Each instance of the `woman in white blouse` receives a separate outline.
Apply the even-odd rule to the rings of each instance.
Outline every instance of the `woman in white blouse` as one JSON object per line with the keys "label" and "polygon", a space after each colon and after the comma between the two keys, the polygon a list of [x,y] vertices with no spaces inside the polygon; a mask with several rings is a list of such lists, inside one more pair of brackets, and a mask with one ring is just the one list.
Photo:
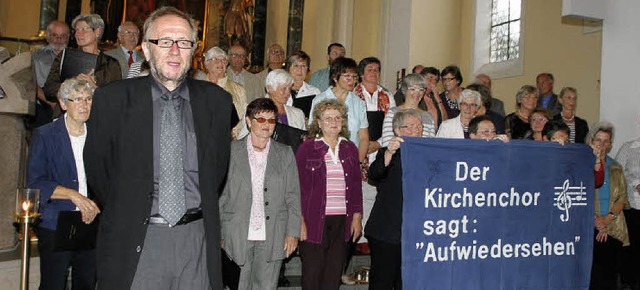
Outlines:
{"label": "woman in white blouse", "polygon": [[[287,101],[287,105],[293,106],[293,98],[299,98],[312,97],[321,93],[319,89],[305,82],[310,66],[310,58],[308,54],[303,51],[297,51],[289,56],[286,61],[285,70],[290,74],[294,81],[291,87],[291,98]],[[309,116],[309,112],[304,112],[305,116]]]}
{"label": "woman in white blouse", "polygon": [[291,98],[291,88],[295,80],[285,71],[281,69],[277,69],[271,71],[267,76],[265,83],[267,91],[267,97],[273,100],[278,110],[277,111],[278,122],[292,127],[304,130],[306,129],[305,118],[303,111],[287,104],[287,103]]}

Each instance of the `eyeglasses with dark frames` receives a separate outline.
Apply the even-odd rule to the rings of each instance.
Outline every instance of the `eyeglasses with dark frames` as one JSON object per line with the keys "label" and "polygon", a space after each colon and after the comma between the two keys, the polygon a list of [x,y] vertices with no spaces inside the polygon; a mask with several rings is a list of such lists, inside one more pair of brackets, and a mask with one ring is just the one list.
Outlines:
{"label": "eyeglasses with dark frames", "polygon": [[161,38],[163,39],[148,39],[147,41],[156,45],[159,47],[164,48],[170,48],[175,44],[177,44],[178,48],[183,49],[192,49],[195,44],[195,42],[190,40],[174,40],[166,38]]}

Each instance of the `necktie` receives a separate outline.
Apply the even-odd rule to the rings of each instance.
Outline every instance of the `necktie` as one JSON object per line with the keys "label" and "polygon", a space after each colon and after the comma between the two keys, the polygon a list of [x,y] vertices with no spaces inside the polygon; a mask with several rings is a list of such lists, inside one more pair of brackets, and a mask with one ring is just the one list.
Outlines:
{"label": "necktie", "polygon": [[128,66],[130,67],[133,62],[134,64],[133,55],[133,51],[128,51],[129,56],[128,61]]}
{"label": "necktie", "polygon": [[184,188],[182,143],[181,138],[182,130],[180,114],[180,100],[178,94],[168,93],[162,96],[164,104],[161,116],[160,143],[160,168],[159,191],[159,213],[172,226],[177,223],[186,211]]}

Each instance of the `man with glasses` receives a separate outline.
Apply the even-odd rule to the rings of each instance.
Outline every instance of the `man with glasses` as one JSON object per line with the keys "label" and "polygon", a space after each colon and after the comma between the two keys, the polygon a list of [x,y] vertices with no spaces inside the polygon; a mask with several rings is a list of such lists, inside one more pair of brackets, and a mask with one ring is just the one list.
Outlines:
{"label": "man with glasses", "polygon": [[139,29],[136,24],[130,21],[128,21],[121,24],[118,28],[117,38],[120,45],[116,48],[104,53],[118,60],[122,73],[122,78],[126,78],[129,72],[130,66],[134,63],[143,60],[144,56],[136,49],[139,39]]}
{"label": "man with glasses", "polygon": [[87,180],[104,208],[98,235],[97,261],[98,269],[98,289],[222,289],[220,258],[220,226],[218,202],[229,160],[231,132],[228,125],[234,110],[230,95],[221,88],[209,82],[195,80],[187,76],[196,47],[197,27],[193,18],[173,7],[162,7],[152,13],[145,22],[142,48],[151,68],[151,76],[123,80],[98,89],[93,100],[93,110],[84,154],[87,168]]}
{"label": "man with glasses", "polygon": [[256,75],[257,78],[261,86],[261,92],[263,98],[266,93],[265,83],[267,76],[272,70],[284,68],[285,54],[284,49],[278,44],[272,44],[267,50],[265,66],[265,69]]}
{"label": "man with glasses", "polygon": [[317,88],[322,92],[323,92],[329,88],[330,80],[330,67],[334,60],[340,57],[344,57],[346,53],[345,47],[339,43],[333,43],[328,46],[327,51],[327,57],[328,65],[326,68],[316,71],[311,75],[309,83],[313,86]]}
{"label": "man with glasses", "polygon": [[234,44],[228,49],[229,62],[229,66],[227,69],[227,74],[231,80],[244,86],[246,93],[247,101],[250,102],[255,99],[264,97],[264,83],[260,83],[259,79],[256,76],[245,69],[247,62],[247,56],[245,48],[238,44]]}
{"label": "man with glasses", "polygon": [[55,110],[58,110],[56,101],[48,101],[45,96],[43,89],[53,62],[60,52],[65,49],[68,43],[70,34],[70,28],[65,22],[54,20],[47,27],[47,39],[48,45],[34,52],[32,58],[33,68],[37,85],[37,89],[36,112],[33,127],[36,128],[53,120]]}

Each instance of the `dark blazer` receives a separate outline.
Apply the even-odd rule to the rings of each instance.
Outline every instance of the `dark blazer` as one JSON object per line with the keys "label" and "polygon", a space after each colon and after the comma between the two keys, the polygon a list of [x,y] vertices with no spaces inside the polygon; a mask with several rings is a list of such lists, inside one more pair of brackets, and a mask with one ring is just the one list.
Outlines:
{"label": "dark blazer", "polygon": [[[271,139],[264,179],[264,210],[266,234],[265,244],[267,261],[283,260],[286,255],[283,251],[285,236],[300,237],[301,220],[300,193],[298,174],[294,154],[290,147]],[[230,162],[227,181],[223,193],[220,199],[220,211],[222,223],[222,237],[225,241],[224,248],[231,259],[239,265],[244,265],[246,261],[247,247],[247,235],[249,230],[250,216],[253,196],[252,189],[252,178],[247,149],[247,138],[232,142]]]}
{"label": "dark blazer", "polygon": [[[129,55],[125,53],[122,49],[120,45],[115,48],[111,50],[105,52],[105,54],[112,57],[118,61],[121,71],[123,80],[127,77],[129,71],[129,67],[128,63]],[[144,55],[140,51],[133,49],[133,53],[138,61],[144,60]]]}
{"label": "dark blazer", "polygon": [[51,230],[55,230],[57,225],[58,213],[61,211],[70,211],[75,210],[76,206],[69,200],[57,199],[50,199],[56,187],[60,185],[77,191],[79,187],[77,170],[70,139],[65,125],[64,114],[55,121],[42,126],[36,129],[30,146],[27,164],[27,187],[40,189],[40,212],[41,214],[39,226]]}
{"label": "dark blazer", "polygon": [[[104,207],[99,228],[97,245],[98,289],[130,289],[144,242],[152,204],[153,180],[153,112],[151,89],[153,78],[149,76],[115,82],[99,88],[95,91],[86,145],[84,152],[88,183]],[[188,87],[198,149],[199,183],[206,241],[208,273],[213,290],[222,289],[220,261],[220,224],[218,206],[218,199],[222,189],[229,159],[230,129],[227,125],[231,117],[233,105],[229,94],[213,83],[186,78],[185,82]]]}
{"label": "dark blazer", "polygon": [[[94,72],[97,86],[102,86],[113,81],[122,79],[121,70],[117,60],[101,52],[98,55]],[[55,59],[43,88],[46,99],[53,102],[57,102],[57,94],[61,84],[66,80],[61,77],[61,66],[63,53],[60,53]],[[70,50],[75,48],[66,48]]]}
{"label": "dark blazer", "polygon": [[538,100],[537,105],[538,108],[543,108],[548,109],[551,113],[553,115],[559,114],[561,110],[561,106],[558,101],[558,97],[559,96],[554,93],[553,92],[547,108],[542,106],[543,102],[543,96],[541,95],[538,96]]}
{"label": "dark blazer", "polygon": [[379,150],[375,160],[371,165],[369,171],[369,179],[376,183],[377,192],[376,199],[365,227],[364,232],[365,237],[371,238],[393,244],[400,244],[401,240],[401,234],[403,203],[402,170],[400,155],[400,149],[393,155],[388,166],[384,166],[384,155],[387,149],[385,146]]}
{"label": "dark blazer", "polygon": [[[574,117],[575,129],[575,143],[585,143],[585,140],[587,135],[589,131],[589,129],[587,121],[583,119],[576,116]],[[553,117],[553,121],[558,122],[564,122],[562,118],[561,114],[558,114]]]}

